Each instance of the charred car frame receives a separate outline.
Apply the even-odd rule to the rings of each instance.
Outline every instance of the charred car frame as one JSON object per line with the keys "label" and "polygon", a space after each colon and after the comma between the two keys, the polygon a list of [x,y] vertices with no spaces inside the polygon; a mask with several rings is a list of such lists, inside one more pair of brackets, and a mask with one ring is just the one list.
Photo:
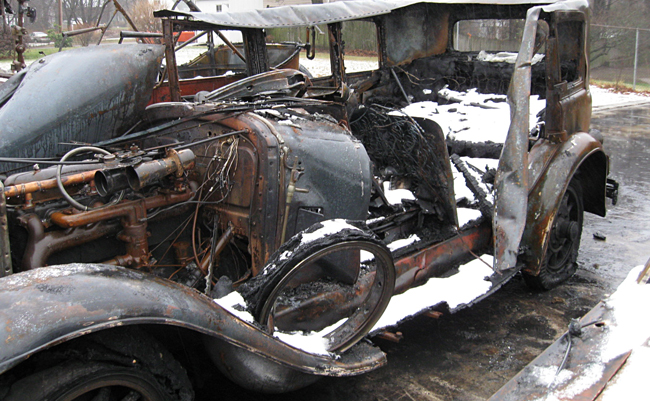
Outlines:
{"label": "charred car frame", "polygon": [[[584,211],[605,216],[607,195],[616,196],[600,134],[588,132],[591,114],[587,36],[590,15],[586,1],[472,1],[361,1],[278,8],[246,13],[157,12],[163,23],[163,45],[129,44],[100,46],[47,56],[0,86],[1,162],[6,175],[0,193],[0,268],[0,397],[7,400],[40,399],[72,400],[98,391],[113,397],[134,393],[151,400],[192,400],[192,360],[181,356],[178,338],[190,338],[232,380],[256,391],[281,392],[303,387],[319,377],[357,375],[385,365],[385,354],[361,338],[384,333],[401,319],[382,321],[391,300],[429,282],[460,277],[459,266],[480,257],[489,268],[476,276],[483,290],[452,304],[447,298],[433,301],[422,310],[455,311],[487,296],[520,271],[534,288],[550,288],[568,279],[575,271]],[[413,116],[402,107],[419,102],[433,102],[448,115],[461,106],[457,97],[470,90],[508,101],[509,111],[503,145],[496,145],[494,169],[477,169],[465,158],[481,147],[447,136],[443,115]],[[245,61],[246,72],[216,76],[179,78],[174,49],[179,31],[241,30],[244,45],[230,49]],[[272,69],[269,62],[264,30],[280,27],[327,26],[331,75],[315,78],[294,69]],[[487,61],[476,51],[456,51],[458,22],[479,19],[522,20],[521,40],[515,62]],[[372,24],[377,36],[378,69],[347,72],[342,25],[357,19]],[[288,337],[317,333],[323,352],[301,349]],[[545,105],[534,127],[530,126],[531,95],[537,95]],[[474,196],[459,200],[454,171]],[[466,106],[489,112],[499,106],[471,103]],[[460,218],[461,210],[472,210],[471,218]],[[389,199],[399,189],[399,201]]]}

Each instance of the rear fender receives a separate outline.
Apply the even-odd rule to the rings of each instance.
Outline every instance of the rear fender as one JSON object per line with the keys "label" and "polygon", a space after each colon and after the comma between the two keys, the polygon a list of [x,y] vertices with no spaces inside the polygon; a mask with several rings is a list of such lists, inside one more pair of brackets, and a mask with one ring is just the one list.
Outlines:
{"label": "rear fender", "polygon": [[549,236],[553,221],[563,195],[569,183],[576,173],[579,173],[583,189],[585,210],[601,216],[605,215],[606,180],[608,169],[608,160],[602,148],[602,144],[587,133],[579,133],[574,135],[566,142],[555,144],[545,141],[539,143],[532,148],[529,157],[529,194],[526,226],[521,242],[525,252],[519,257],[524,263],[524,269],[531,274],[537,274],[546,252]]}
{"label": "rear fender", "polygon": [[283,343],[254,326],[236,317],[209,298],[194,290],[176,283],[137,271],[105,265],[72,264],[36,269],[0,279],[0,373],[4,372],[35,353],[57,344],[104,329],[123,325],[156,324],[185,327],[223,341],[275,363],[307,374],[334,376],[358,375],[386,364],[385,355],[377,349],[358,358],[351,355],[343,355],[338,359],[307,353]]}

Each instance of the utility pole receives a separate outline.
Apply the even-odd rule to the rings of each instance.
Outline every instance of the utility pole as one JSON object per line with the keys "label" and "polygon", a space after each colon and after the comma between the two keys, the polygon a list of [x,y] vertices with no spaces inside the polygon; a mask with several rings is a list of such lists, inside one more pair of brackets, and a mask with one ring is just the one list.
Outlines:
{"label": "utility pole", "polygon": [[58,28],[59,33],[62,33],[63,23],[63,13],[62,0],[58,0],[58,20],[59,30]]}
{"label": "utility pole", "polygon": [[633,84],[633,90],[636,91],[637,70],[638,58],[639,37],[639,30],[637,27],[636,32],[635,52],[634,61]]}

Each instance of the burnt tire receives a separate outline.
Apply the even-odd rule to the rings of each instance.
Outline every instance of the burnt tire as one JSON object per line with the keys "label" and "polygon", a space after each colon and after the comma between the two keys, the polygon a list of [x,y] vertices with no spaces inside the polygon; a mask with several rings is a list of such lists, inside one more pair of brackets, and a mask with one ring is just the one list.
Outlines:
{"label": "burnt tire", "polygon": [[5,401],[50,401],[113,400],[167,401],[172,400],[161,388],[155,377],[147,371],[104,363],[89,363],[76,361],[59,365],[36,373],[15,383]]}
{"label": "burnt tire", "polygon": [[523,278],[528,286],[537,290],[549,290],[568,280],[577,271],[577,260],[582,230],[584,209],[581,183],[575,176],[570,182],[564,193],[553,222],[548,241],[548,245],[537,276],[523,271]]}
{"label": "burnt tire", "polygon": [[192,387],[186,372],[179,362],[155,339],[142,330],[131,328],[118,328],[91,334],[35,355],[22,366],[17,366],[15,374],[19,379],[13,382],[4,401],[17,401],[28,400],[32,401],[112,400],[191,401],[194,397]]}
{"label": "burnt tire", "polygon": [[[304,231],[297,234],[279,248],[272,256],[263,271],[239,288],[257,322],[261,323],[271,334],[277,329],[284,331],[321,331],[338,322],[344,322],[322,336],[329,342],[328,351],[344,352],[368,334],[385,310],[392,295],[395,283],[395,272],[390,251],[374,234],[342,220],[335,220],[316,224]],[[337,261],[345,261],[329,270],[322,266],[337,265]],[[337,223],[341,228],[331,229]],[[344,302],[349,308],[342,308]],[[349,278],[344,275],[351,272]]]}

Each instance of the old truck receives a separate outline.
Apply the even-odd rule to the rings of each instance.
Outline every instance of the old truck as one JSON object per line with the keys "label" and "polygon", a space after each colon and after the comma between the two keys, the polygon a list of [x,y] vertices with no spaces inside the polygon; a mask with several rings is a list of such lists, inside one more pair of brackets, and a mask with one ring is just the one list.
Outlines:
{"label": "old truck", "polygon": [[[141,44],[101,45],[45,57],[0,86],[1,161],[4,174],[0,196],[0,398],[7,400],[69,400],[96,399],[190,400],[202,358],[208,357],[224,375],[246,388],[264,392],[283,392],[309,385],[320,377],[359,375],[387,364],[385,354],[370,342],[374,335],[390,335],[390,328],[421,311],[453,312],[486,297],[518,272],[536,289],[552,288],[575,273],[584,211],[605,216],[607,195],[615,199],[616,184],[608,179],[608,161],[601,134],[589,130],[591,110],[587,37],[589,14],[587,1],[359,1],[232,13],[157,11],[163,23],[163,45]],[[178,76],[174,52],[176,32],[236,30],[242,32],[246,77],[209,77],[185,86]],[[313,39],[318,25],[329,38],[329,75],[312,78],[297,69],[270,69],[264,33],[277,28],[306,28]],[[376,68],[352,72],[346,65],[346,35],[348,24],[362,24],[376,39]],[[489,52],[507,41],[516,53]]]}

